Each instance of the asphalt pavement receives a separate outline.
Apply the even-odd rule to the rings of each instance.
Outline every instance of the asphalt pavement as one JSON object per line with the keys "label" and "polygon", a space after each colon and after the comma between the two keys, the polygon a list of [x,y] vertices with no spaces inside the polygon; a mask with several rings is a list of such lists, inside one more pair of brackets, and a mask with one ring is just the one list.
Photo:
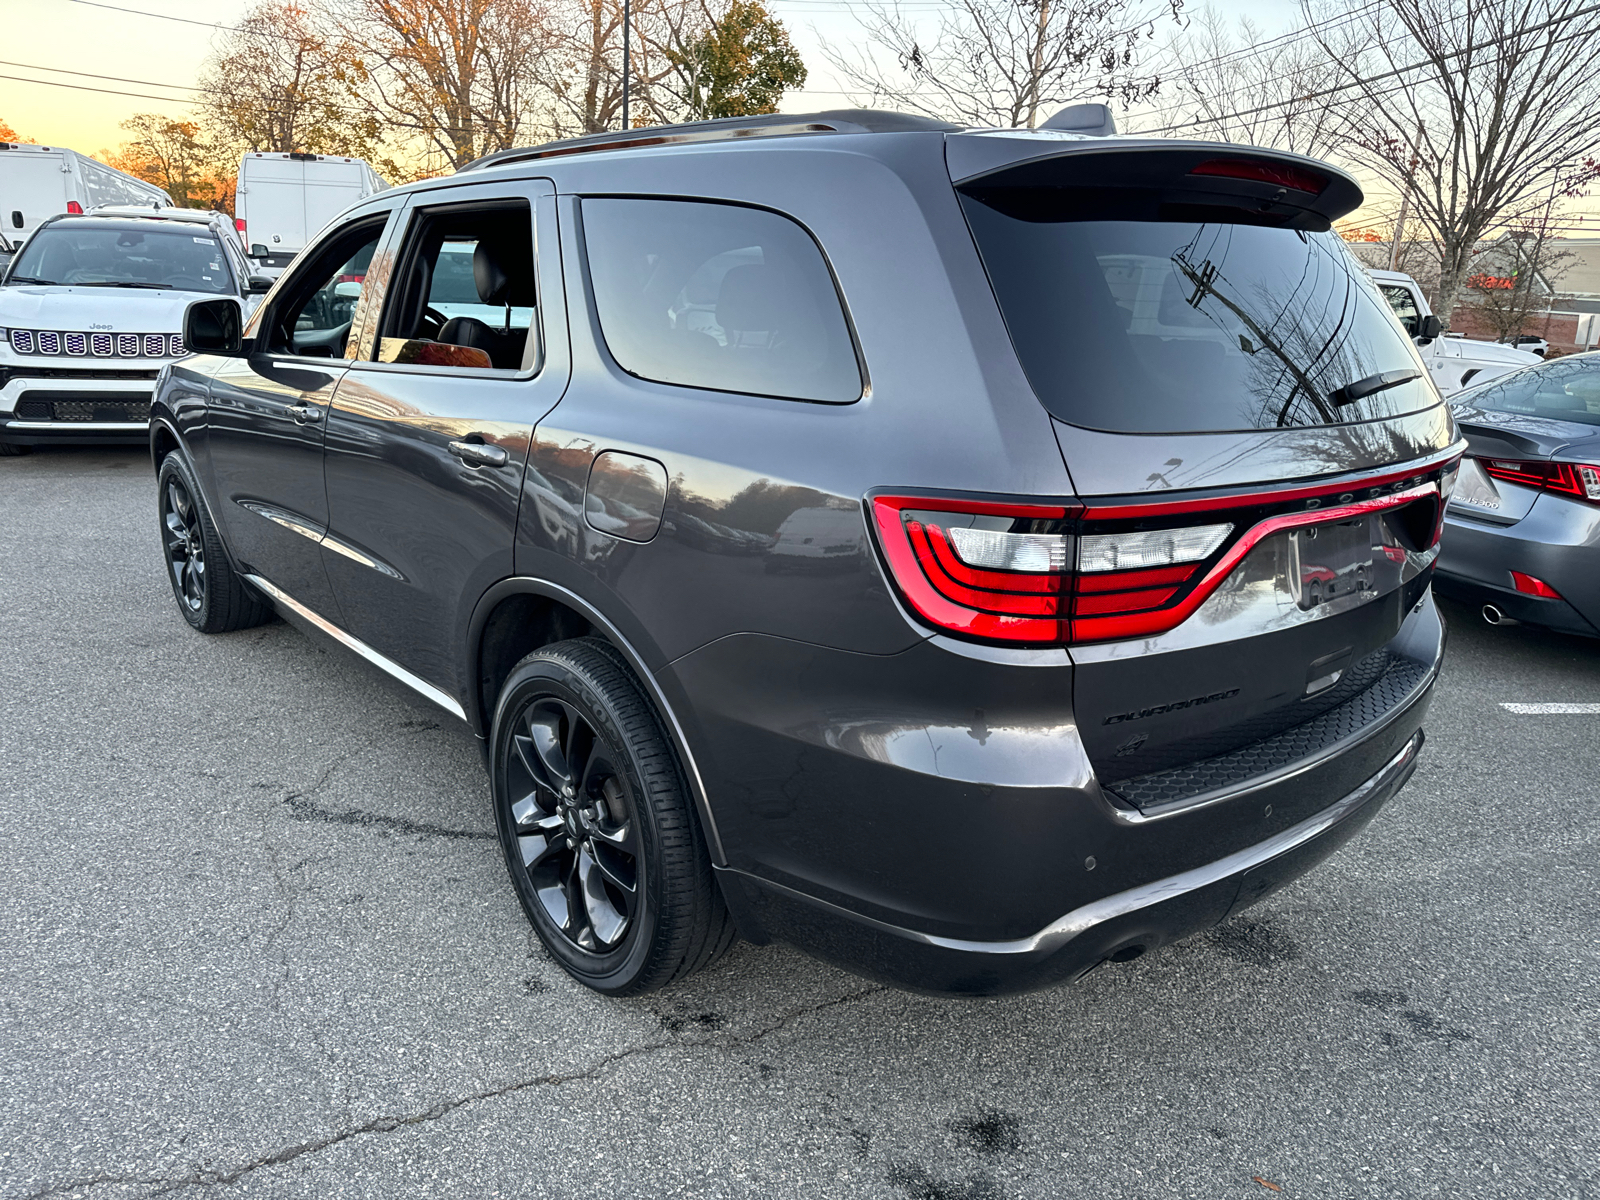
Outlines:
{"label": "asphalt pavement", "polygon": [[779,946],[739,946],[715,968],[652,998],[608,1001],[570,982],[537,944],[504,877],[477,750],[465,727],[339,650],[319,646],[281,623],[218,638],[194,634],[177,613],[159,562],[152,471],[141,451],[73,449],[0,463],[0,1197],[853,1197],[964,1200],[1285,1197],[1600,1197],[1599,848],[1600,714],[1515,715],[1502,702],[1600,702],[1600,644],[1484,623],[1450,606],[1451,644],[1416,777],[1356,842],[1302,881],[1219,929],[1064,988],[1016,998],[951,1002],[886,990]]}

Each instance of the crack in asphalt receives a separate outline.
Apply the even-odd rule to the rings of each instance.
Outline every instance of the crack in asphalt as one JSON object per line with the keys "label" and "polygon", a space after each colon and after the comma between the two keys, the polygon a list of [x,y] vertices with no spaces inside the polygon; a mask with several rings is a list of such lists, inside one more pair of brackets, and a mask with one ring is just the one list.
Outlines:
{"label": "crack in asphalt", "polygon": [[457,840],[493,840],[497,835],[488,831],[460,830],[354,808],[334,810],[319,805],[309,798],[310,793],[289,793],[283,800],[293,819],[303,821],[319,821],[350,826],[385,829],[406,834],[438,837]]}
{"label": "crack in asphalt", "polygon": [[101,1175],[64,1182],[15,1198],[19,1200],[39,1200],[102,1184],[162,1185],[143,1195],[142,1200],[151,1200],[186,1188],[229,1185],[260,1169],[285,1164],[310,1154],[315,1154],[364,1135],[386,1133],[438,1120],[464,1107],[543,1087],[551,1087],[594,1079],[611,1067],[630,1059],[682,1046],[732,1048],[764,1039],[809,1016],[889,990],[886,986],[878,985],[792,1011],[770,1025],[747,1034],[724,1037],[659,1039],[605,1056],[586,1069],[568,1073],[551,1073],[439,1102],[416,1114],[380,1117],[329,1136],[288,1146],[233,1168],[205,1170],[178,1179]]}

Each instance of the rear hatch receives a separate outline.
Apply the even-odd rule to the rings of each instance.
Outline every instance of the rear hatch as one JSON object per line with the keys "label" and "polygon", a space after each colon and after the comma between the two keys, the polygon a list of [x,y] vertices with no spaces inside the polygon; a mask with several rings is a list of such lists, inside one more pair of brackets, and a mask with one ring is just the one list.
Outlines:
{"label": "rear hatch", "polygon": [[1049,412],[1082,508],[1061,527],[1077,544],[1066,640],[1074,663],[1074,706],[1082,738],[1103,783],[1140,808],[1172,803],[1251,777],[1356,733],[1412,693],[1434,664],[1408,656],[1396,635],[1425,592],[1457,448],[1453,426],[1410,340],[1330,224],[1362,200],[1352,179],[1314,160],[1229,146],[1111,139],[1041,141],[1023,135],[962,134],[947,138],[947,162],[1020,362],[1038,399]]}

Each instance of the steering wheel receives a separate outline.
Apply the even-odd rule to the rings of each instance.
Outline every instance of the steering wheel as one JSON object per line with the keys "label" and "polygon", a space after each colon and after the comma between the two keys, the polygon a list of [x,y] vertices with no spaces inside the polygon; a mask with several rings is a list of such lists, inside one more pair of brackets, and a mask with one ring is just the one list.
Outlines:
{"label": "steering wheel", "polygon": [[433,341],[437,341],[444,326],[450,318],[434,307],[430,306],[425,309],[424,315],[419,323],[419,335]]}

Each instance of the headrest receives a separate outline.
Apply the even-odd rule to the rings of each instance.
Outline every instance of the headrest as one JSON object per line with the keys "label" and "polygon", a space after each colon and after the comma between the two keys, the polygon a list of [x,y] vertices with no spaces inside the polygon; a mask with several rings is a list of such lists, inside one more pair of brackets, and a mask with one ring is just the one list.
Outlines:
{"label": "headrest", "polygon": [[777,271],[768,265],[749,264],[733,267],[726,273],[721,284],[716,307],[716,321],[722,328],[737,331],[771,331],[792,323],[796,316],[792,294]]}
{"label": "headrest", "polygon": [[485,304],[496,305],[505,304],[511,287],[511,278],[498,259],[490,240],[479,240],[474,251],[473,266],[476,288],[481,299]]}

